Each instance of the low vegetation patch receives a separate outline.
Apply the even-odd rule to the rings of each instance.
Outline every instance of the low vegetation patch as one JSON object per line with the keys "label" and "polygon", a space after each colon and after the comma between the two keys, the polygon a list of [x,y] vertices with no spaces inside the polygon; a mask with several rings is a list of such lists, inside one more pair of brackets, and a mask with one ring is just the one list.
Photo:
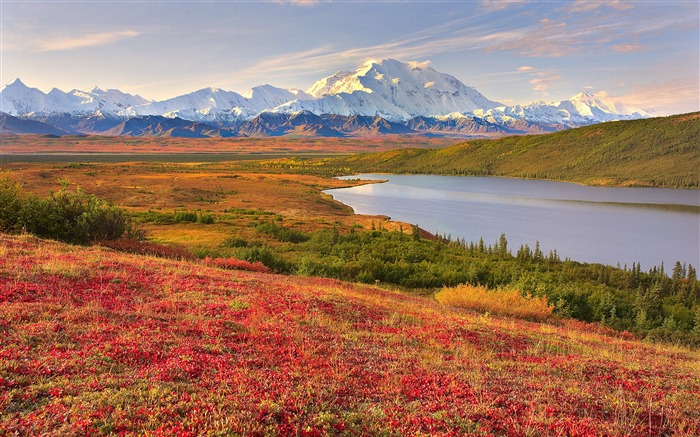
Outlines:
{"label": "low vegetation patch", "polygon": [[195,256],[184,248],[170,244],[166,245],[153,242],[127,238],[119,238],[119,239],[99,241],[99,245],[123,252],[173,259],[184,259],[188,260],[195,259]]}
{"label": "low vegetation patch", "polygon": [[213,268],[198,263],[119,253],[99,247],[73,246],[26,236],[0,236],[0,340],[0,435],[138,435],[171,436],[232,435],[367,436],[430,435],[441,436],[486,435],[688,435],[700,435],[700,384],[697,373],[698,353],[683,348],[649,344],[601,334],[583,327],[542,324],[511,318],[487,318],[439,304],[432,299],[329,279],[293,277]]}
{"label": "low vegetation patch", "polygon": [[260,262],[253,262],[232,258],[216,258],[206,257],[201,261],[205,265],[226,269],[237,270],[241,270],[264,273],[270,273],[271,269]]}
{"label": "low vegetation patch", "polygon": [[461,286],[444,288],[435,295],[436,300],[445,305],[501,315],[510,316],[531,320],[544,321],[552,317],[554,307],[548,304],[546,297],[536,297],[528,294],[524,295],[519,290],[505,289],[492,290],[482,286],[462,285]]}
{"label": "low vegetation patch", "polygon": [[282,242],[300,243],[309,240],[309,235],[291,228],[276,224],[272,222],[265,222],[257,225],[256,230],[258,233],[270,235]]}
{"label": "low vegetation patch", "polygon": [[48,197],[42,198],[22,190],[19,184],[6,178],[0,178],[0,232],[28,232],[38,236],[76,244],[86,244],[102,240],[110,240],[118,238],[128,232],[132,227],[131,220],[123,210],[79,189],[69,191],[66,184],[57,192],[52,192]]}

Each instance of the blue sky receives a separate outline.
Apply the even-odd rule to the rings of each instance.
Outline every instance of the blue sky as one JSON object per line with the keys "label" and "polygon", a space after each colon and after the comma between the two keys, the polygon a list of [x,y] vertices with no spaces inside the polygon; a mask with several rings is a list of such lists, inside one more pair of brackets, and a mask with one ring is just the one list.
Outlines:
{"label": "blue sky", "polygon": [[451,74],[482,92],[486,97],[509,104],[566,99],[583,90],[616,96],[623,101],[654,110],[661,115],[700,110],[700,1],[529,1],[525,0],[459,1],[272,1],[268,2],[202,1],[0,1],[2,36],[0,43],[2,84],[19,76],[26,84],[47,91],[53,87],[61,89],[116,88],[152,99],[163,99],[210,86],[241,92],[260,83],[305,89],[316,80],[342,69],[353,70],[369,58],[393,58],[405,61],[430,61],[436,70]]}

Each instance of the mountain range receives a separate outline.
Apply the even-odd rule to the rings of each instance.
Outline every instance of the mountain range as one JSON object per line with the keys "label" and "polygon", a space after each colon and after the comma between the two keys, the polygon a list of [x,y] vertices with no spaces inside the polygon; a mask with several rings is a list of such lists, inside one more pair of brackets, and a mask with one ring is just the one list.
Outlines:
{"label": "mountain range", "polygon": [[162,101],[152,101],[114,89],[106,90],[94,87],[87,91],[75,90],[64,92],[55,88],[47,93],[27,86],[18,78],[5,85],[0,92],[0,133],[98,134],[105,135],[208,137],[247,136],[356,136],[386,134],[418,134],[484,137],[550,132],[608,121],[650,117],[647,111],[584,92],[562,102],[536,102],[526,105],[508,106],[491,100],[451,75],[435,71],[428,62],[402,62],[391,59],[367,61],[354,72],[340,71],[315,83],[306,91],[262,85],[241,93],[214,88],[206,88]]}

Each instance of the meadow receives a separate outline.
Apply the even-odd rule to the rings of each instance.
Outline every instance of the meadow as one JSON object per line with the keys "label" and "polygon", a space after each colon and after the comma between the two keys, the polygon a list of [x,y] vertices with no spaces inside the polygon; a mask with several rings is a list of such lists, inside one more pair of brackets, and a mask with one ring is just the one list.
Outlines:
{"label": "meadow", "polygon": [[365,138],[300,138],[288,137],[256,138],[211,138],[201,139],[158,137],[113,137],[93,135],[46,136],[42,135],[2,135],[2,152],[7,155],[18,154],[26,155],[37,154],[208,154],[268,155],[273,154],[347,154],[365,152],[377,152],[410,147],[425,148],[440,148],[455,144],[458,140],[450,138],[401,135],[389,135]]}
{"label": "meadow", "polygon": [[235,435],[516,435],[698,435],[700,431],[700,355],[684,348],[643,343],[603,327],[564,319],[540,323],[442,305],[434,300],[381,287],[352,284],[330,279],[306,278],[224,269],[193,262],[127,254],[96,246],[73,246],[26,236],[0,236],[0,435],[150,435],[154,436]]}

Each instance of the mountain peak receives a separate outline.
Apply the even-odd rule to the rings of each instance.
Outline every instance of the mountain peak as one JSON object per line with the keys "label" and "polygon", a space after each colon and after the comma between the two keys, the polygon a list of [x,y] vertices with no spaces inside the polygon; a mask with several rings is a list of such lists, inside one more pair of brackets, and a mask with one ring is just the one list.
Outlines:
{"label": "mountain peak", "polygon": [[4,85],[4,88],[28,88],[21,80],[20,78],[15,78],[9,82]]}
{"label": "mountain peak", "polygon": [[[491,109],[501,104],[491,101],[474,89],[464,84],[451,75],[439,72],[430,66],[430,62],[405,62],[390,58],[386,59],[368,59],[354,73],[340,72],[316,82],[307,92],[318,99],[327,99],[323,102],[308,104],[317,107],[316,111],[335,112],[346,115],[354,114],[372,116],[379,115],[393,121],[406,120],[419,115],[441,115],[457,112],[469,112],[479,108]],[[297,106],[293,109],[305,109]]]}

